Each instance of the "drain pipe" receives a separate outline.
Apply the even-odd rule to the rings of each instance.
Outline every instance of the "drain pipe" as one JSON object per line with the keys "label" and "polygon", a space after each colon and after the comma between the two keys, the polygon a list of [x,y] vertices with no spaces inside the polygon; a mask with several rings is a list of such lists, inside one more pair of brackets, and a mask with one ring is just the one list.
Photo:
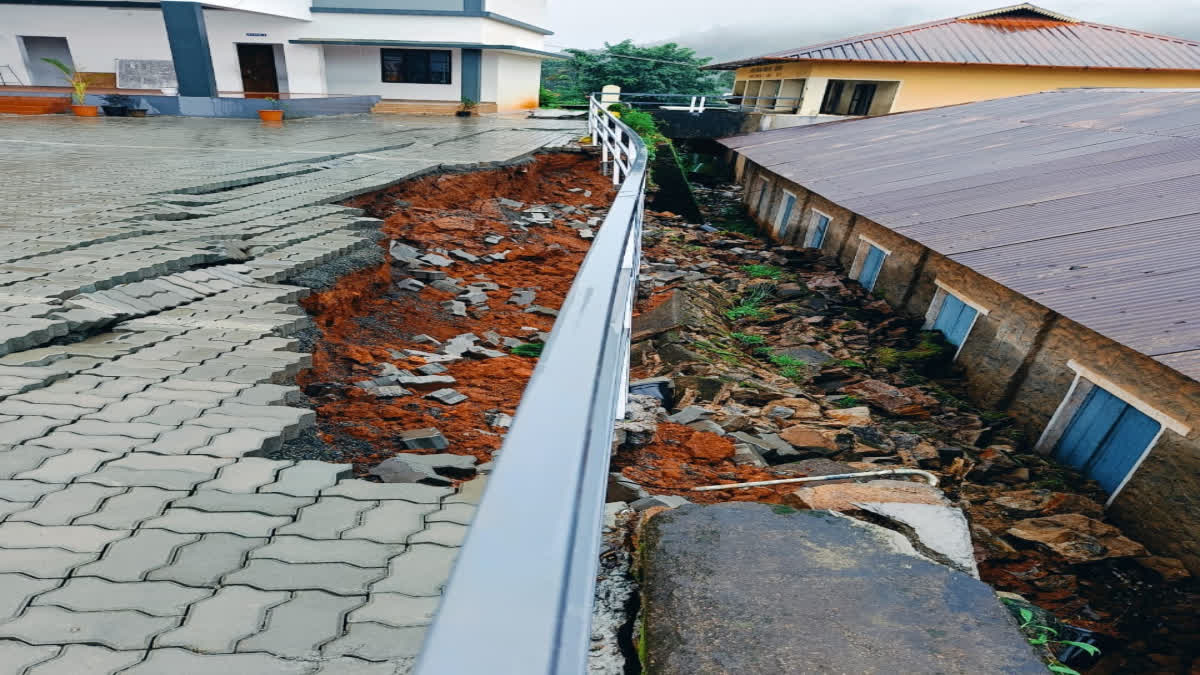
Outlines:
{"label": "drain pipe", "polygon": [[937,487],[939,483],[937,476],[927,471],[916,469],[910,469],[904,468],[865,472],[839,474],[823,476],[808,477],[785,479],[695,487],[690,490],[696,492],[778,485],[784,484],[814,482],[831,480],[850,479],[874,476],[905,475],[918,475],[924,477],[931,487]]}

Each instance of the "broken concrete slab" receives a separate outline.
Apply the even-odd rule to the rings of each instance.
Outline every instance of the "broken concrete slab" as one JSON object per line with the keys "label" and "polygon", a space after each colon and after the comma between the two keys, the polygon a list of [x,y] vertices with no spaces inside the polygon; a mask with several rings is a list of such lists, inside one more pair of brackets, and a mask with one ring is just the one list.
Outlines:
{"label": "broken concrete slab", "polygon": [[728,503],[709,506],[688,505],[660,513],[648,521],[641,537],[646,670],[661,675],[712,675],[728,673],[889,673],[898,672],[963,674],[986,673],[1045,673],[1045,669],[989,586],[968,575],[922,558],[898,533],[823,511],[795,511],[779,504]]}
{"label": "broken concrete slab", "polygon": [[962,511],[956,507],[925,504],[901,503],[856,503],[859,508],[899,524],[906,531],[910,531],[920,545],[919,550],[934,558],[974,577],[979,577],[974,554],[970,527]]}
{"label": "broken concrete slab", "polygon": [[396,286],[398,290],[409,292],[418,292],[425,288],[425,284],[417,279],[409,278],[397,282]]}
{"label": "broken concrete slab", "polygon": [[536,291],[519,289],[513,291],[507,302],[511,304],[515,304],[519,306],[527,306],[532,304],[536,297]]}
{"label": "broken concrete slab", "polygon": [[370,470],[370,474],[379,477],[386,483],[413,483],[418,482],[434,485],[452,485],[452,479],[472,478],[476,472],[474,457],[449,454],[417,455],[402,454],[384,461]]}
{"label": "broken concrete slab", "polygon": [[432,399],[447,405],[455,405],[468,399],[468,397],[453,389],[449,388],[443,388],[425,395],[425,398]]}
{"label": "broken concrete slab", "polygon": [[798,508],[840,511],[853,511],[860,510],[856,503],[910,503],[949,506],[950,502],[944,496],[940,490],[927,484],[900,480],[875,480],[864,483],[834,484],[823,484],[799,489],[784,498],[785,502]]}
{"label": "broken concrete slab", "polygon": [[655,507],[675,508],[692,503],[687,499],[683,497],[674,495],[654,495],[652,496],[639,499],[629,504],[630,507],[639,512]]}
{"label": "broken concrete slab", "polygon": [[449,447],[448,442],[439,430],[435,428],[420,429],[402,432],[395,437],[396,443],[405,449],[428,449],[443,450]]}

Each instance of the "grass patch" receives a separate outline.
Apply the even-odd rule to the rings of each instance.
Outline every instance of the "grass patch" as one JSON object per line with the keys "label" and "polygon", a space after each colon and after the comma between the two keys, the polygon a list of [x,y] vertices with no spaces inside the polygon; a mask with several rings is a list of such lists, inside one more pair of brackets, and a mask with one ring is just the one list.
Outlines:
{"label": "grass patch", "polygon": [[864,369],[866,368],[865,364],[855,360],[849,359],[844,359],[836,361],[837,364],[843,367],[851,369]]}
{"label": "grass patch", "polygon": [[756,320],[763,320],[772,316],[772,311],[761,306],[774,290],[761,286],[754,288],[743,297],[739,303],[725,312],[725,317],[732,321],[736,321],[745,318]]}
{"label": "grass patch", "polygon": [[837,408],[844,409],[861,406],[861,400],[852,395],[848,395],[834,402],[834,404]]}
{"label": "grass patch", "polygon": [[765,338],[761,336],[747,334],[739,332],[733,332],[730,336],[741,344],[749,346],[764,345],[765,343]]}
{"label": "grass patch", "polygon": [[807,362],[793,357],[786,354],[772,354],[767,358],[771,363],[778,367],[781,375],[789,379],[796,379],[806,375]]}
{"label": "grass patch", "polygon": [[741,268],[747,275],[753,278],[778,279],[782,277],[784,273],[783,269],[775,266],[758,264],[746,265]]}
{"label": "grass patch", "polygon": [[536,358],[541,356],[544,349],[544,344],[540,343],[529,343],[516,346],[511,349],[511,353],[519,356]]}
{"label": "grass patch", "polygon": [[711,352],[720,356],[725,361],[729,363],[737,363],[739,356],[737,353],[718,346],[710,342],[702,340],[697,340],[693,344],[698,348]]}

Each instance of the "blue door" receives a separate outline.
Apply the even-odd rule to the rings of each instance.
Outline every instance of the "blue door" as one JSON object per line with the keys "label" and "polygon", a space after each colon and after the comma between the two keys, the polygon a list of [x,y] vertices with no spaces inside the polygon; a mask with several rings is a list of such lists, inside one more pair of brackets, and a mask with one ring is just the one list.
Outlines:
{"label": "blue door", "polygon": [[765,216],[765,209],[766,201],[770,191],[768,182],[764,179],[760,181],[761,187],[760,195],[756,209],[756,212],[759,217]]}
{"label": "blue door", "polygon": [[796,199],[794,195],[789,194],[785,194],[778,224],[778,236],[782,239],[786,234],[788,226]]}
{"label": "blue door", "polygon": [[819,213],[815,213],[815,219],[811,247],[819,249],[822,248],[830,221],[829,217]]}
{"label": "blue door", "polygon": [[940,310],[933,326],[934,330],[942,331],[948,342],[956,346],[961,346],[965,340],[974,322],[978,312],[974,309],[952,294],[946,293]]}
{"label": "blue door", "polygon": [[868,251],[859,275],[858,280],[862,286],[868,290],[872,290],[875,284],[883,262],[886,255],[884,251],[874,246],[869,246]]}
{"label": "blue door", "polygon": [[1081,471],[1098,482],[1110,495],[1116,491],[1160,430],[1160,424],[1103,389],[1097,386],[1090,391],[1059,441],[1054,454],[1059,461]]}

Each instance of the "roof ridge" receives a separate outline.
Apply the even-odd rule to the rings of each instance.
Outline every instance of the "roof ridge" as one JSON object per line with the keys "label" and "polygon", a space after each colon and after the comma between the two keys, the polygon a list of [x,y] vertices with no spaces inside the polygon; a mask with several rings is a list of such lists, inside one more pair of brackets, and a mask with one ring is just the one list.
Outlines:
{"label": "roof ridge", "polygon": [[828,47],[847,44],[855,42],[908,32],[914,32],[955,22],[957,18],[951,17],[942,19],[883,30],[812,44],[768,54],[758,57],[751,57],[739,60],[751,60],[755,58],[778,58],[784,55],[816,50]]}
{"label": "roof ridge", "polygon": [[995,17],[1002,14],[1023,11],[1033,12],[1055,20],[1071,23],[1076,23],[1081,21],[1073,17],[1040,7],[1031,3],[1026,2],[1014,5],[972,13],[956,17],[957,20],[985,19]]}
{"label": "roof ridge", "polygon": [[1079,24],[1097,28],[1119,32],[1137,36],[1185,44],[1193,46],[1200,46],[1200,41],[1192,40],[1185,38],[1146,31],[1108,24],[1086,21],[1078,21]]}

